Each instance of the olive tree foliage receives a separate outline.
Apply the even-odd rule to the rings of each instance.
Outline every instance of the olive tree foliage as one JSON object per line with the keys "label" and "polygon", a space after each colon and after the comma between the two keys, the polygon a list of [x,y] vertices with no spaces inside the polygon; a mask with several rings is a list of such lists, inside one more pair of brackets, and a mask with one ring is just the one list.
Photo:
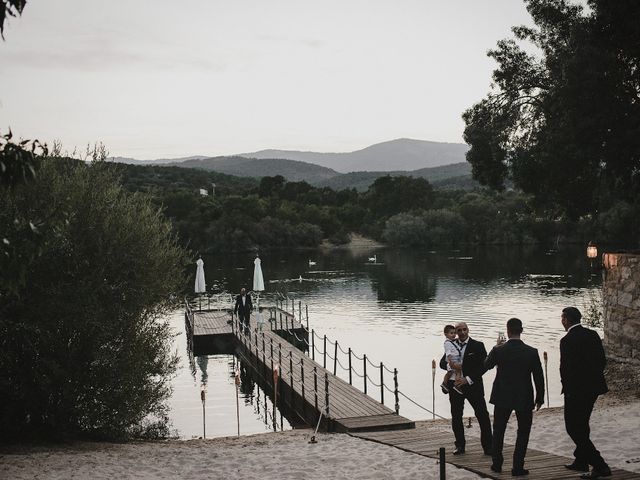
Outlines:
{"label": "olive tree foliage", "polygon": [[[162,427],[166,418],[165,402],[170,392],[169,381],[176,367],[176,356],[170,349],[172,334],[163,316],[174,306],[173,295],[181,290],[184,284],[185,251],[178,246],[170,225],[145,195],[126,193],[118,184],[110,166],[102,162],[85,163],[76,160],[43,158],[36,179],[11,191],[0,190],[0,230],[15,248],[15,258],[23,260],[24,280],[10,289],[0,287],[0,396],[3,406],[0,412],[0,438],[5,440],[27,436],[68,437],[82,435],[116,438],[132,434],[145,420],[156,419]],[[37,228],[43,240],[38,244],[39,255],[32,255],[30,243],[22,241],[26,219]]]}
{"label": "olive tree foliage", "polygon": [[[501,191],[508,179],[525,192],[533,194],[538,206],[545,208],[557,217],[563,215],[574,218],[593,213],[620,200],[638,202],[640,187],[640,37],[637,26],[640,22],[640,3],[635,0],[589,0],[587,10],[568,0],[524,0],[536,27],[513,27],[514,39],[503,40],[487,54],[497,61],[491,93],[462,114],[466,125],[464,137],[471,147],[467,155],[475,178],[483,184]],[[525,42],[534,48],[524,49]]]}

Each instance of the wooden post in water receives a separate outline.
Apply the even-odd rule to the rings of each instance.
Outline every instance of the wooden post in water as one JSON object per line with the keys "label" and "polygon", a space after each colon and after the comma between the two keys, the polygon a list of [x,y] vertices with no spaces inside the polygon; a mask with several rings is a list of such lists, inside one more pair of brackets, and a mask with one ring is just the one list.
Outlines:
{"label": "wooden post in water", "polygon": [[349,347],[348,351],[348,355],[349,373],[349,384],[352,385],[352,359],[351,355],[352,351],[351,352],[351,347]]}
{"label": "wooden post in water", "polygon": [[547,372],[548,364],[548,356],[546,351],[544,351],[543,354],[544,363],[545,371],[545,381],[546,385],[547,401],[547,408],[551,407],[550,406],[549,397],[548,374],[548,370]]}
{"label": "wooden post in water", "polygon": [[432,418],[435,419],[435,386],[436,366],[436,361],[434,358],[432,361]]}
{"label": "wooden post in water", "polygon": [[338,346],[338,342],[336,339],[334,346],[334,363],[333,374],[336,375],[337,367],[337,362]]}
{"label": "wooden post in water", "polygon": [[396,414],[399,414],[399,399],[398,378],[398,373],[397,368],[394,368],[394,385],[395,405],[395,410]]}
{"label": "wooden post in water", "polygon": [[380,362],[380,380],[381,398],[381,402],[384,406],[384,384],[383,375],[384,367],[382,362]]}
{"label": "wooden post in water", "polygon": [[367,358],[365,353],[363,356],[364,376],[363,374],[364,384],[364,393],[367,394]]}

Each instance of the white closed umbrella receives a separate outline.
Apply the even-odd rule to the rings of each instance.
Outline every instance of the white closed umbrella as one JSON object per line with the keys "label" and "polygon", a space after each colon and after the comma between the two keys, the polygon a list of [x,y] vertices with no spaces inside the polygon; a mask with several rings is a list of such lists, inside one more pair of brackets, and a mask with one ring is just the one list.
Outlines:
{"label": "white closed umbrella", "polygon": [[260,292],[265,290],[264,285],[264,280],[261,265],[261,260],[257,255],[254,261],[253,291],[257,292],[256,309],[256,323],[261,329],[263,324],[260,314],[259,305],[259,298]]}
{"label": "white closed umbrella", "polygon": [[196,268],[195,286],[195,293],[206,293],[206,286],[204,268],[204,263],[201,257],[196,261],[197,269]]}
{"label": "white closed umbrella", "polygon": [[199,310],[201,310],[201,294],[206,292],[206,286],[204,270],[204,262],[200,256],[196,262],[197,267],[196,270],[195,286],[194,287],[195,293],[199,295]]}

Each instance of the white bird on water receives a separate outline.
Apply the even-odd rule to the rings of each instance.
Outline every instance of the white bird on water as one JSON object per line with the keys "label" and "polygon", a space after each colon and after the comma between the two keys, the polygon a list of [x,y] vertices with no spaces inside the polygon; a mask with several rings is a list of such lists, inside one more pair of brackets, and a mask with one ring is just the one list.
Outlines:
{"label": "white bird on water", "polygon": [[308,262],[309,266],[315,266],[316,264],[316,262],[309,259]]}
{"label": "white bird on water", "polygon": [[373,254],[375,255],[373,257],[369,257],[368,260],[370,262],[377,263],[377,254]]}

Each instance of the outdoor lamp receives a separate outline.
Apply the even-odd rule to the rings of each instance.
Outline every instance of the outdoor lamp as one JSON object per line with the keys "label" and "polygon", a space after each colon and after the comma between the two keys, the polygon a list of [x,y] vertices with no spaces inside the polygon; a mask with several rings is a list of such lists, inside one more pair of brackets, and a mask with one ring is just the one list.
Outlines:
{"label": "outdoor lamp", "polygon": [[597,251],[597,247],[593,242],[589,242],[586,252],[588,258],[591,259],[597,258],[598,253]]}

